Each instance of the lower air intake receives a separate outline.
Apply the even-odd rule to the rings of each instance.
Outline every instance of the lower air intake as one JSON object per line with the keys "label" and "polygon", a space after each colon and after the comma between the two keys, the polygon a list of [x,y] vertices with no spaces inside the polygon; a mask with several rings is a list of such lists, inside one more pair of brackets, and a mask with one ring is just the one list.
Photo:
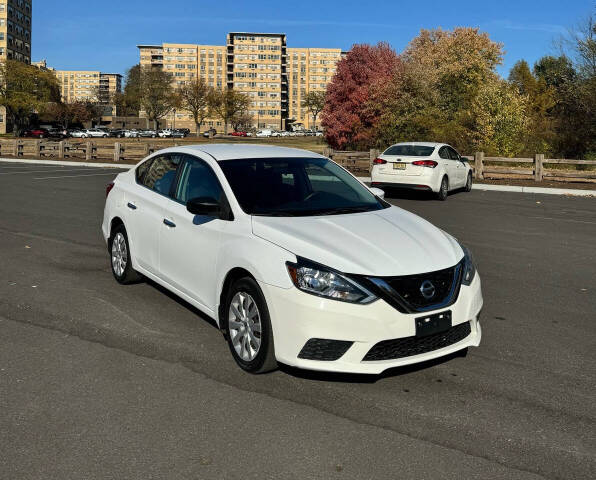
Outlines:
{"label": "lower air intake", "polygon": [[300,352],[298,358],[311,360],[328,361],[333,361],[339,359],[352,346],[353,342],[334,340],[313,338],[313,339],[308,340]]}
{"label": "lower air intake", "polygon": [[455,326],[444,332],[439,333],[419,338],[417,337],[409,337],[383,341],[376,344],[371,349],[364,358],[363,361],[369,361],[392,360],[421,354],[437,350],[455,344],[469,336],[471,332],[471,327],[469,321]]}

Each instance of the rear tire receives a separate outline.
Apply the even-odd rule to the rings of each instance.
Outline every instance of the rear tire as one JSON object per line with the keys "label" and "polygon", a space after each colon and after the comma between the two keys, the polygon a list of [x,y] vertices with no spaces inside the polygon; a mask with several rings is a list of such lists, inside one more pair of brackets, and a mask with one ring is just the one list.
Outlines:
{"label": "rear tire", "polygon": [[234,282],[228,292],[223,310],[222,326],[227,332],[226,336],[229,348],[235,361],[243,370],[255,374],[265,373],[278,368],[275,353],[272,329],[268,309],[263,293],[255,280],[250,277],[244,277]]}
{"label": "rear tire", "polygon": [[447,198],[449,190],[449,183],[448,178],[445,174],[442,179],[441,184],[439,191],[436,195],[437,199],[441,201],[445,201]]}
{"label": "rear tire", "polygon": [[116,280],[121,284],[129,284],[139,282],[143,277],[132,268],[130,249],[126,231],[124,225],[118,225],[113,231],[108,243],[110,256],[112,272]]}
{"label": "rear tire", "polygon": [[472,190],[473,182],[472,174],[473,173],[469,172],[467,177],[467,181],[465,187],[465,192],[469,192]]}

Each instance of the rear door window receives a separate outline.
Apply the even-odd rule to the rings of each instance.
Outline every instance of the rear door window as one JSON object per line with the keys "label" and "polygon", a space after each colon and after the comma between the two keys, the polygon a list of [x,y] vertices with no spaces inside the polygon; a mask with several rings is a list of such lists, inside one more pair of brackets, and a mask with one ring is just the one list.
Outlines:
{"label": "rear door window", "polygon": [[451,159],[451,158],[448,147],[443,146],[439,151],[439,157],[443,159]]}

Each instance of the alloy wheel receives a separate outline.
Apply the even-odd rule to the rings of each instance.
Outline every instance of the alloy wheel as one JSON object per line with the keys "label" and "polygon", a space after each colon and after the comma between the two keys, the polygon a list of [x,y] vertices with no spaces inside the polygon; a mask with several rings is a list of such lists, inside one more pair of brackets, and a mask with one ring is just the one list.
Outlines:
{"label": "alloy wheel", "polygon": [[256,303],[252,296],[245,292],[237,292],[230,303],[228,319],[229,335],[236,354],[244,361],[249,362],[253,360],[258,354],[261,344],[261,320],[259,311]]}
{"label": "alloy wheel", "polygon": [[112,262],[112,266],[114,271],[118,277],[123,277],[127,265],[128,257],[128,253],[125,239],[122,233],[118,232],[115,236],[112,242],[111,256]]}

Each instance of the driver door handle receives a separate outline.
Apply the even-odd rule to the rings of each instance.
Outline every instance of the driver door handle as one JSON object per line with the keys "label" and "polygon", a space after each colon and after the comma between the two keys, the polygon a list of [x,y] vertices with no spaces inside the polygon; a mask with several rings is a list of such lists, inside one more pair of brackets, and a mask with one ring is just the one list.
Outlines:
{"label": "driver door handle", "polygon": [[163,223],[167,226],[171,228],[175,228],[176,226],[177,225],[173,222],[167,219],[163,219]]}
{"label": "driver door handle", "polygon": [[128,202],[127,207],[133,210],[136,210],[137,208],[137,207],[134,203]]}

